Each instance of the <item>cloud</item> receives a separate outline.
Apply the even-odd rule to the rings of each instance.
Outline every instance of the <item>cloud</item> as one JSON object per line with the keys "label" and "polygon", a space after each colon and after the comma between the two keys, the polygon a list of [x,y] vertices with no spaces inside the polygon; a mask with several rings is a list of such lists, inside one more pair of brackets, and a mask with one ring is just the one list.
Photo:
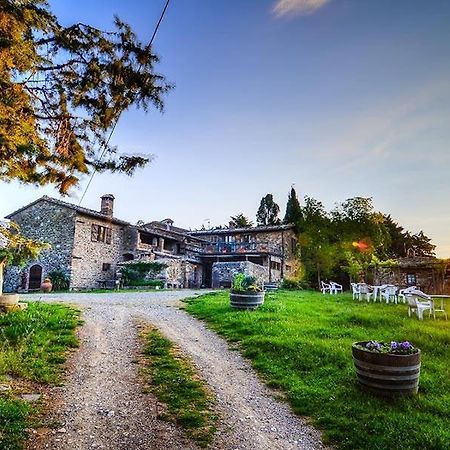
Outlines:
{"label": "cloud", "polygon": [[289,15],[304,15],[311,14],[325,5],[332,0],[277,0],[272,10],[274,14],[278,17]]}

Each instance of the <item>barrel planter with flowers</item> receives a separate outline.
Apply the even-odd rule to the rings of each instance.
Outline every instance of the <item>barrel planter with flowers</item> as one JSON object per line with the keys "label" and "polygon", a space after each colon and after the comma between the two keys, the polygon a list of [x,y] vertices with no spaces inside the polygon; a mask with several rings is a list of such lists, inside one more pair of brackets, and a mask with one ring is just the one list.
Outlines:
{"label": "barrel planter with flowers", "polygon": [[230,293],[230,304],[233,309],[255,309],[264,303],[265,294],[261,286],[257,282],[255,277],[246,275],[241,273],[239,273],[234,276],[232,286]]}
{"label": "barrel planter with flowers", "polygon": [[408,341],[402,342],[393,341],[388,343],[373,341],[364,341],[354,343],[352,347],[353,358],[359,383],[363,389],[384,396],[409,395],[414,394],[418,392],[421,362],[421,352]]}

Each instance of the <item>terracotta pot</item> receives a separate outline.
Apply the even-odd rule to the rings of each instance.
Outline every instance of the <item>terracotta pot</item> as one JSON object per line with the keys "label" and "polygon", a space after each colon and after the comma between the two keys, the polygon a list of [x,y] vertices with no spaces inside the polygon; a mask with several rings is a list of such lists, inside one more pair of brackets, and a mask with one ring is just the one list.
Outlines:
{"label": "terracotta pot", "polygon": [[51,280],[48,278],[47,278],[43,280],[45,281],[41,284],[41,290],[46,293],[52,292],[51,291],[53,286]]}

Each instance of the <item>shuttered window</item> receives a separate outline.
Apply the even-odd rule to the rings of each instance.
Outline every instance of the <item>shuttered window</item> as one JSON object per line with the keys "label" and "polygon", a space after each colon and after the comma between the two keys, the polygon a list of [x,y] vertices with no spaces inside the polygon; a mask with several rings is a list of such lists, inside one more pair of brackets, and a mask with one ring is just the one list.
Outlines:
{"label": "shuttered window", "polygon": [[92,224],[91,231],[91,241],[96,242],[104,242],[107,244],[111,244],[112,240],[112,229],[110,228],[95,224]]}

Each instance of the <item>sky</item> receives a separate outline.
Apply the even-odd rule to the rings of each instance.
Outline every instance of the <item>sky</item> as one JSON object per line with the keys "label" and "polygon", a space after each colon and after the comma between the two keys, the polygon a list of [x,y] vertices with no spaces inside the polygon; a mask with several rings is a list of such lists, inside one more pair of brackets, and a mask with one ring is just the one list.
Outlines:
{"label": "sky", "polygon": [[[161,59],[157,69],[176,85],[165,100],[165,113],[129,110],[121,118],[112,141],[121,152],[155,154],[154,162],[131,178],[124,175],[99,174],[95,176],[82,205],[98,210],[101,194],[112,193],[116,196],[115,215],[130,222],[156,220],[170,217],[180,226],[196,228],[227,223],[231,215],[241,212],[254,219],[261,197],[271,192],[284,213],[288,193],[293,183],[299,196],[309,195],[321,200],[328,209],[352,196],[372,196],[376,209],[390,214],[412,233],[421,229],[434,240],[439,257],[450,257],[450,2],[446,0],[256,0],[172,0],[153,46]],[[53,10],[64,25],[80,21],[106,29],[111,28],[114,13],[129,23],[142,41],[149,39],[166,0],[117,0],[49,0]],[[44,195],[59,196],[55,189],[12,184],[0,183],[0,217]],[[80,186],[65,200],[78,203],[88,179],[82,179]]]}

